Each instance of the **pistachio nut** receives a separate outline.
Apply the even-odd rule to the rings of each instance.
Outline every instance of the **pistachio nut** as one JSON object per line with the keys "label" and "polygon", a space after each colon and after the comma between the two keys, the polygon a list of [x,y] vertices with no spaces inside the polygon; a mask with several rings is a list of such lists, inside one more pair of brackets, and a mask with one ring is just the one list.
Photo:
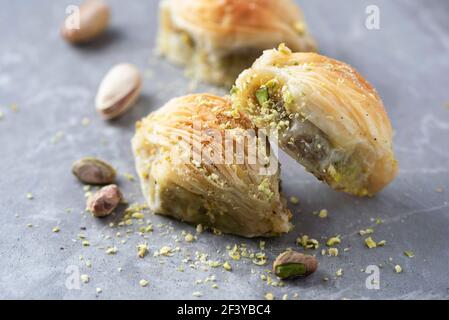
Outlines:
{"label": "pistachio nut", "polygon": [[88,199],[87,208],[88,211],[92,212],[93,215],[97,217],[103,217],[109,215],[118,205],[122,199],[122,195],[119,189],[116,185],[112,184],[104,187],[97,191],[93,196]]}
{"label": "pistachio nut", "polygon": [[106,29],[108,25],[110,16],[110,10],[108,6],[104,1],[98,0],[86,0],[79,8],[79,9],[67,17],[61,29],[62,37],[69,42],[76,44],[89,42],[103,33]]}
{"label": "pistachio nut", "polygon": [[100,84],[96,99],[96,109],[101,114],[104,119],[112,119],[121,115],[133,106],[140,94],[142,83],[142,78],[140,72],[134,65],[127,63],[123,63],[115,66],[108,72]]}
{"label": "pistachio nut", "polygon": [[300,277],[305,277],[311,274],[317,270],[318,264],[317,260],[314,256],[306,255],[293,251],[286,251],[277,257],[273,264],[273,271],[279,278],[284,279],[290,279]]}
{"label": "pistachio nut", "polygon": [[109,184],[114,181],[116,176],[116,172],[114,168],[106,162],[96,158],[91,157],[87,157],[79,160],[74,163],[72,167],[72,171],[75,176],[82,182],[88,184],[93,184],[100,185]]}

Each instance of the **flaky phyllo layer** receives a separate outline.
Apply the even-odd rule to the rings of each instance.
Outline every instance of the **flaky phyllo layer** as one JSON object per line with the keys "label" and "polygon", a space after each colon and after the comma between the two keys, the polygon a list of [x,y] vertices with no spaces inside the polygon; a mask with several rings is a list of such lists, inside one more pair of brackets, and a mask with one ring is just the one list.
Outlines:
{"label": "flaky phyllo layer", "polygon": [[343,63],[312,53],[292,53],[286,46],[280,46],[279,50],[268,50],[247,70],[240,75],[232,92],[232,99],[236,108],[248,115],[254,125],[260,128],[271,128],[279,131],[279,146],[318,178],[323,180],[334,188],[358,195],[371,195],[379,191],[395,177],[397,170],[397,163],[392,152],[392,129],[380,98],[374,89],[351,67]]}
{"label": "flaky phyllo layer", "polygon": [[[136,164],[143,191],[150,207],[155,213],[166,215],[191,223],[210,226],[224,232],[249,237],[278,235],[290,230],[290,213],[280,192],[279,165],[268,144],[260,138],[248,119],[244,115],[232,108],[229,99],[203,94],[185,96],[171,100],[163,107],[137,123],[136,133],[132,141]],[[251,149],[254,144],[258,146],[256,152]],[[260,155],[256,160],[253,156],[255,152]]]}
{"label": "flaky phyllo layer", "polygon": [[185,66],[188,75],[196,79],[219,85],[231,86],[240,72],[251,65],[264,49],[276,47],[280,42],[284,42],[298,51],[315,51],[315,45],[313,40],[308,34],[302,13],[292,0],[195,0],[163,0],[160,6],[160,22],[158,38],[158,51],[174,63]]}

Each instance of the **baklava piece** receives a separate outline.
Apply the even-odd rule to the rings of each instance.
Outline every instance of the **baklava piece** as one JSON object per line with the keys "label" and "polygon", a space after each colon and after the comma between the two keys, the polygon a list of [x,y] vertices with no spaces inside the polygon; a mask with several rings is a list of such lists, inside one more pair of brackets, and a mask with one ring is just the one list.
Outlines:
{"label": "baklava piece", "polygon": [[163,0],[160,5],[160,23],[158,39],[158,52],[174,63],[185,66],[188,75],[196,79],[219,85],[231,86],[240,72],[249,67],[264,49],[276,48],[282,41],[296,51],[315,51],[315,44],[308,32],[302,13],[296,4],[291,0]]}
{"label": "baklava piece", "polygon": [[[245,116],[232,108],[229,99],[206,94],[196,94],[173,99],[164,106],[137,123],[132,145],[139,177],[144,195],[152,211],[157,214],[169,216],[194,224],[200,224],[214,228],[224,232],[247,237],[266,236],[275,236],[289,231],[291,227],[290,220],[291,214],[280,191],[279,165],[276,158],[270,151],[269,143],[265,143]],[[250,145],[258,145],[256,154],[263,154],[257,160],[251,158],[255,151],[250,149]]]}
{"label": "baklava piece", "polygon": [[392,128],[381,99],[374,88],[355,70],[350,65],[313,53],[294,53],[282,44],[278,50],[266,50],[252,67],[241,74],[231,92],[235,107],[247,115],[256,127],[269,129],[278,132],[280,147],[317,177],[336,189],[360,196],[372,195],[379,191],[395,178],[398,166],[392,150]]}

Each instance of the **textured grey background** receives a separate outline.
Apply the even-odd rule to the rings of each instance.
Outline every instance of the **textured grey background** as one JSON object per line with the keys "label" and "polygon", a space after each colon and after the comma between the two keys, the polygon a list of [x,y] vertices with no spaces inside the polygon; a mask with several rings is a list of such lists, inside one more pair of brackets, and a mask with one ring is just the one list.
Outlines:
{"label": "textured grey background", "polygon": [[[4,115],[0,122],[0,298],[108,299],[113,298],[156,299],[160,298],[191,299],[193,291],[202,291],[204,298],[262,298],[267,291],[279,298],[284,294],[298,293],[300,299],[429,298],[447,299],[449,284],[449,108],[449,2],[444,0],[424,1],[299,1],[322,53],[352,64],[377,88],[383,99],[395,130],[395,149],[401,168],[397,179],[374,199],[358,199],[330,190],[288,159],[281,157],[285,193],[299,196],[301,213],[294,216],[295,231],[285,236],[267,241],[266,250],[270,260],[287,247],[294,247],[296,237],[302,232],[319,239],[342,234],[341,252],[346,246],[351,249],[337,257],[319,257],[319,272],[304,280],[288,283],[282,288],[270,287],[258,277],[267,267],[259,267],[246,260],[241,260],[231,273],[214,268],[208,272],[187,268],[184,273],[176,271],[186,253],[207,252],[212,260],[224,260],[225,245],[244,242],[255,250],[259,241],[202,233],[194,244],[176,243],[173,238],[184,230],[195,232],[193,227],[164,218],[149,216],[156,230],[147,237],[151,252],[145,259],[137,259],[135,245],[143,241],[138,234],[130,234],[126,244],[121,244],[114,235],[118,230],[107,227],[108,220],[97,220],[83,213],[84,199],[82,187],[70,173],[71,163],[82,156],[93,155],[105,158],[118,168],[121,174],[134,171],[129,141],[133,134],[135,121],[160,106],[171,97],[191,92],[181,70],[153,56],[157,18],[157,1],[110,1],[113,12],[112,25],[106,36],[94,44],[76,49],[60,39],[59,30],[69,1],[43,0],[37,2],[0,0],[0,110]],[[114,64],[123,61],[136,63],[146,74],[142,97],[135,109],[117,121],[106,123],[97,116],[93,104],[98,84],[107,70]],[[67,266],[78,266],[81,274],[89,274],[92,279],[78,290],[69,290],[65,287]],[[366,274],[360,270],[371,264],[382,264],[380,290],[365,289]],[[381,15],[381,30],[370,31],[364,27],[367,4],[378,4]],[[375,225],[374,239],[388,241],[384,248],[368,250],[357,231]],[[121,175],[119,183],[130,201],[143,201],[137,182],[131,183]],[[171,258],[157,259],[151,254],[163,245],[180,246],[181,251]],[[211,289],[209,284],[195,284],[195,280],[204,278],[216,274],[219,289]],[[323,208],[329,209],[329,219],[318,219],[312,212]],[[119,250],[116,256],[107,256],[102,248],[115,244]],[[92,246],[82,247],[77,235],[80,231],[86,234]],[[417,256],[411,260],[403,255],[403,250],[413,250]],[[142,288],[137,284],[142,277],[151,281],[148,287]],[[400,264],[404,270],[402,274],[395,274],[393,264]],[[334,272],[343,267],[344,276],[335,280]],[[87,268],[80,255],[92,261],[92,268]],[[158,223],[170,224],[173,229],[157,228]],[[386,222],[378,226],[372,221],[379,217]],[[8,105],[16,103],[19,110],[14,113]],[[91,119],[88,126],[82,126],[82,118]],[[62,230],[58,233],[50,232],[57,224]],[[28,191],[34,194],[33,201],[26,198]],[[95,287],[101,287],[103,292],[96,296]],[[200,86],[197,91],[213,89]],[[321,281],[324,276],[331,278],[328,282]]]}

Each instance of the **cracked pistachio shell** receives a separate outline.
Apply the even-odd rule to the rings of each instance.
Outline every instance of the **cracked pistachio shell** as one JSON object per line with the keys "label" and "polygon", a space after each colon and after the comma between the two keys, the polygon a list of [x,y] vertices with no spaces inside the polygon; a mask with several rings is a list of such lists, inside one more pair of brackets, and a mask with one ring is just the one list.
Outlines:
{"label": "cracked pistachio shell", "polygon": [[82,182],[88,184],[94,184],[99,185],[112,183],[115,179],[116,175],[116,171],[112,166],[105,162],[99,159],[95,158],[87,157],[89,158],[83,158],[75,162],[72,167],[72,171],[75,176]]}
{"label": "cracked pistachio shell", "polygon": [[67,17],[61,29],[62,37],[69,42],[75,44],[86,43],[96,38],[104,32],[109,24],[110,10],[108,6],[104,1],[98,0],[88,0],[79,6],[79,11],[76,11]]}
{"label": "cracked pistachio shell", "polygon": [[115,66],[108,72],[101,82],[96,98],[96,108],[103,118],[107,120],[115,118],[123,114],[134,105],[140,94],[142,83],[142,78],[140,72],[134,65],[127,63],[123,63]]}
{"label": "cracked pistachio shell", "polygon": [[286,251],[277,257],[273,264],[273,271],[279,278],[284,279],[291,279],[299,277],[304,277],[308,276],[316,271],[318,264],[317,259],[313,256],[306,255],[293,251]]}

